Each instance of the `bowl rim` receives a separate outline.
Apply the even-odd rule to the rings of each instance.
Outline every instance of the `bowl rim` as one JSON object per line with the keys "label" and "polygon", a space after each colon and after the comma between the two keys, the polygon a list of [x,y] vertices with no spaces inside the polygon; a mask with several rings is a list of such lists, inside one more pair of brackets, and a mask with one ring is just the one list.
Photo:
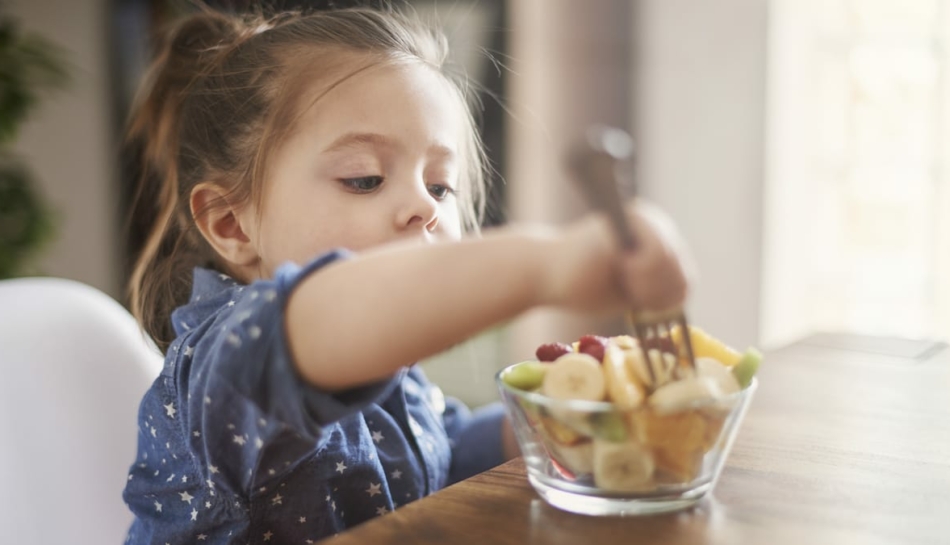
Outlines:
{"label": "bowl rim", "polygon": [[[552,398],[539,393],[518,389],[508,384],[502,379],[502,375],[511,368],[524,362],[518,362],[508,365],[496,372],[495,381],[499,388],[515,396],[546,408],[588,412],[635,412],[650,409],[649,405],[645,403],[631,409],[621,409],[611,402],[607,401],[573,400],[565,400]],[[753,394],[758,386],[758,376],[753,376],[749,384],[738,391],[725,396],[696,401],[687,405],[684,409],[691,409],[712,406],[721,406],[725,402],[739,402],[745,397]]]}

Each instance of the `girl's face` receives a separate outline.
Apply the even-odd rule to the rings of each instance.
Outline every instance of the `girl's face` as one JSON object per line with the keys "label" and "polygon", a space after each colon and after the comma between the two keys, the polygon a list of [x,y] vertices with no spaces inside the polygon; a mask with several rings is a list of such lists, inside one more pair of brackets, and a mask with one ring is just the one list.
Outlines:
{"label": "girl's face", "polygon": [[461,225],[456,195],[461,168],[459,155],[464,121],[461,102],[449,91],[448,83],[434,70],[418,63],[376,64],[347,78],[328,91],[318,85],[311,96],[323,95],[303,112],[292,135],[271,159],[260,208],[251,205],[241,212],[248,237],[259,255],[258,275],[268,277],[285,261],[305,262],[329,249],[343,247],[356,251],[402,239],[424,242],[460,239]]}

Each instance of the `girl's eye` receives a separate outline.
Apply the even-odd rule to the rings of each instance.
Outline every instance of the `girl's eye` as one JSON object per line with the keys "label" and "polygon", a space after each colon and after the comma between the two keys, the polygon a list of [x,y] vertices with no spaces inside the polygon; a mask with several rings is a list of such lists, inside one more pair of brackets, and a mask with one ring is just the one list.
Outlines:
{"label": "girl's eye", "polygon": [[383,182],[383,176],[364,176],[364,177],[340,179],[340,181],[348,188],[359,193],[368,193],[373,191],[379,187]]}
{"label": "girl's eye", "polygon": [[455,194],[455,190],[450,187],[444,185],[438,184],[428,186],[429,193],[438,200],[442,200],[449,196]]}

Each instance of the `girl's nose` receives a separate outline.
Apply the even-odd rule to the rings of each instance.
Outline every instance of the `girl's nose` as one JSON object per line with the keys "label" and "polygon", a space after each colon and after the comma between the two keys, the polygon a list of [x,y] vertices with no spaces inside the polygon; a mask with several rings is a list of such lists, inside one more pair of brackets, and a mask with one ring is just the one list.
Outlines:
{"label": "girl's nose", "polygon": [[438,224],[438,205],[436,200],[429,192],[424,182],[418,181],[404,191],[395,219],[397,230],[416,229],[433,232]]}

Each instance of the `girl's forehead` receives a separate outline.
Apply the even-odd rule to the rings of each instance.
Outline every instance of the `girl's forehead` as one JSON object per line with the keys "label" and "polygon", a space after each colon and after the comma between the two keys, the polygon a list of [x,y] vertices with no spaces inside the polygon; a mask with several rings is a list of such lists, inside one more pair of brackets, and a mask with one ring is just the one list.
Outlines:
{"label": "girl's forehead", "polygon": [[341,125],[386,128],[398,132],[410,126],[436,134],[443,140],[451,140],[454,146],[458,143],[465,105],[448,80],[434,68],[419,61],[370,58],[365,55],[342,67],[334,74],[312,79],[304,90],[297,118],[304,130],[322,133],[335,131]]}

